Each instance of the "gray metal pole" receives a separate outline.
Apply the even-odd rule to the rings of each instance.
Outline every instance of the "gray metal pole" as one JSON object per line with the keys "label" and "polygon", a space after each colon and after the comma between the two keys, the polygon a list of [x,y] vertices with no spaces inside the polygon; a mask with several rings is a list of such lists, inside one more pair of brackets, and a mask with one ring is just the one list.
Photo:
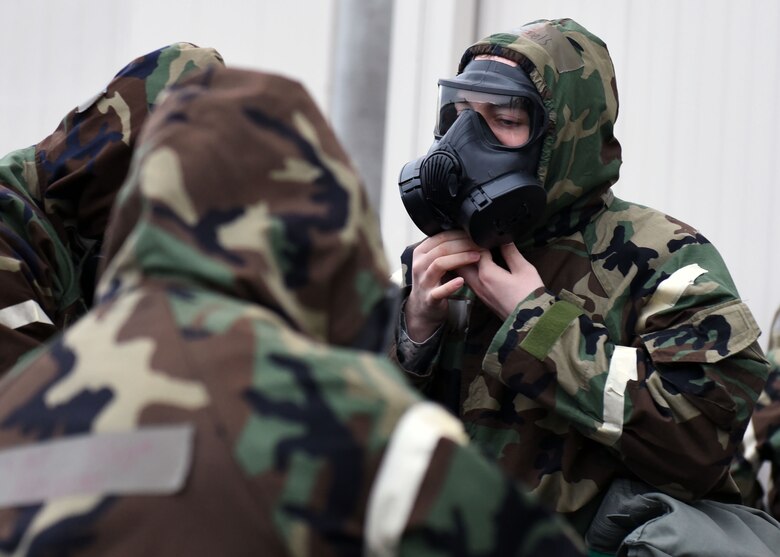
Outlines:
{"label": "gray metal pole", "polygon": [[335,130],[364,179],[369,198],[378,214],[380,209],[389,59],[393,0],[339,0],[335,39],[330,118]]}

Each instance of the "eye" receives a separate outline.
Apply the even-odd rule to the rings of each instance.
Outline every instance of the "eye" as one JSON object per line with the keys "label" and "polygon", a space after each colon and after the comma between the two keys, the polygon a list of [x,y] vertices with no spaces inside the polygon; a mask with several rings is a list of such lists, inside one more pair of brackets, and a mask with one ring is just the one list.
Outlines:
{"label": "eye", "polygon": [[529,125],[529,119],[526,111],[514,109],[497,107],[493,112],[493,120],[501,126],[509,128],[516,128]]}
{"label": "eye", "polygon": [[496,116],[496,121],[502,125],[506,127],[518,127],[522,125],[522,122],[519,120],[514,118],[502,116]]}

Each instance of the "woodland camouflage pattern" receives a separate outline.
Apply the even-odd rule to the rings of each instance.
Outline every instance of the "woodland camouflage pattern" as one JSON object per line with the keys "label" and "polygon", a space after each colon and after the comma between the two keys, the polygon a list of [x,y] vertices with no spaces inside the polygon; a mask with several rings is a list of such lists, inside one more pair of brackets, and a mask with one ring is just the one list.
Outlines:
{"label": "woodland camouflage pattern", "polygon": [[[189,424],[195,428],[194,448],[183,488],[169,495],[146,492],[143,485],[128,493],[100,490],[99,469],[63,495],[56,476],[47,480],[61,494],[22,504],[5,503],[1,477],[0,554],[161,555],[582,555],[558,519],[529,501],[500,469],[470,448],[460,422],[443,409],[421,399],[392,364],[380,355],[348,348],[364,335],[390,284],[377,223],[357,174],[315,104],[299,84],[273,75],[212,67],[176,86],[146,123],[124,188],[119,192],[104,246],[108,264],[100,279],[97,306],[5,380],[0,389],[0,462],[28,447],[45,447],[51,440],[98,442],[99,436],[148,432],[157,426]],[[426,440],[429,453],[403,449]],[[28,481],[36,465],[9,481]]]}
{"label": "woodland camouflage pattern", "polygon": [[[746,504],[765,510],[777,519],[780,519],[780,494],[777,489],[780,484],[780,309],[774,317],[767,353],[771,368],[766,386],[760,396],[740,450],[734,462],[732,472],[741,490]],[[758,480],[759,470],[764,463],[769,463],[768,486],[764,487]]]}
{"label": "woodland camouflage pattern", "polygon": [[0,373],[6,371],[22,355],[82,315],[92,303],[97,255],[113,200],[126,175],[133,149],[142,124],[159,99],[161,90],[194,70],[223,62],[221,56],[212,48],[200,48],[188,43],[177,43],[137,58],[123,69],[93,98],[70,111],[52,134],[36,145],[12,152],[0,159],[0,323]]}
{"label": "woodland camouflage pattern", "polygon": [[[718,252],[696,229],[660,212],[615,198],[611,189],[620,174],[621,147],[612,133],[619,106],[612,62],[604,43],[572,20],[537,21],[513,31],[492,35],[465,50],[459,71],[477,54],[495,54],[515,61],[532,77],[552,117],[538,172],[548,194],[545,220],[516,243],[525,257],[537,268],[546,287],[531,294],[503,324],[478,299],[474,302],[467,332],[448,330],[429,366],[409,375],[433,397],[442,400],[448,390],[456,392],[454,405],[472,438],[542,500],[570,518],[580,528],[586,526],[599,496],[616,476],[635,477],[681,499],[736,496],[738,490],[729,476],[729,465],[767,376],[767,363],[756,341],[760,330],[739,295]],[[402,256],[406,287],[411,283],[411,247]],[[447,384],[451,377],[459,378],[459,385]]]}

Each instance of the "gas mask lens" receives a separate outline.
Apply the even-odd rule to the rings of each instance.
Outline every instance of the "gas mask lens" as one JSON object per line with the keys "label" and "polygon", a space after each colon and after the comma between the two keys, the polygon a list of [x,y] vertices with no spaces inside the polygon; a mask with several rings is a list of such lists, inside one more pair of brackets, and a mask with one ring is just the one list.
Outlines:
{"label": "gas mask lens", "polygon": [[528,143],[533,136],[534,104],[525,97],[512,95],[505,95],[464,90],[441,84],[439,90],[438,120],[435,129],[435,134],[438,140],[447,132],[460,114],[465,110],[473,110],[479,114],[492,132],[492,137],[486,133],[486,141],[497,146],[521,147]]}

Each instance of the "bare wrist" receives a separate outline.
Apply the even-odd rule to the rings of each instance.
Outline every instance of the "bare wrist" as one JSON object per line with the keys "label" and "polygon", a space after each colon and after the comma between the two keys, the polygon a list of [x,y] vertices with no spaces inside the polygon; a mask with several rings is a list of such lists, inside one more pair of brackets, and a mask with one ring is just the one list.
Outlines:
{"label": "bare wrist", "polygon": [[406,314],[405,317],[407,329],[406,333],[413,342],[420,343],[424,342],[432,336],[441,324],[440,322],[432,322],[428,320],[418,318],[413,315]]}

